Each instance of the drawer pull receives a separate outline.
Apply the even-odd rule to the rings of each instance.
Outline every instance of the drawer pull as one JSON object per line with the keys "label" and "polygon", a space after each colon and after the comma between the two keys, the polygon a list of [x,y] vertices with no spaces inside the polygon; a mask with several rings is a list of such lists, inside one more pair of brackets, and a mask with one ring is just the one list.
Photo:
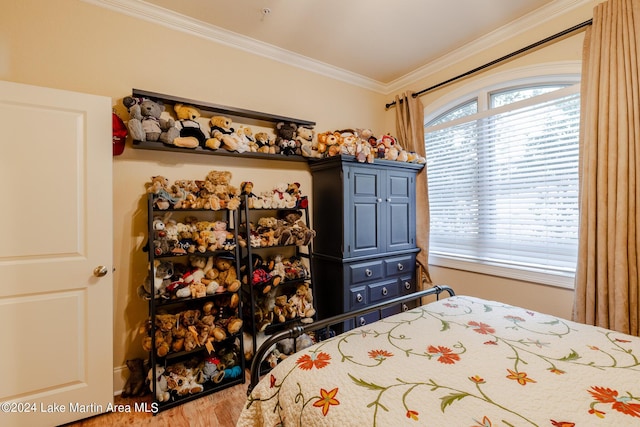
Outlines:
{"label": "drawer pull", "polygon": [[402,310],[403,312],[408,311],[409,307],[405,304],[402,304]]}
{"label": "drawer pull", "polygon": [[385,296],[388,294],[388,291],[386,287],[383,287],[382,290],[382,295]]}
{"label": "drawer pull", "polygon": [[382,199],[380,198],[378,198],[376,199],[377,203],[381,203],[382,201]]}
{"label": "drawer pull", "polygon": [[372,270],[368,269],[365,270],[365,274],[367,277],[371,277],[373,273]]}
{"label": "drawer pull", "polygon": [[404,269],[404,265],[402,263],[398,263],[397,267],[399,271],[403,271]]}
{"label": "drawer pull", "polygon": [[361,302],[363,301],[363,297],[359,292],[356,296],[356,300],[357,302]]}
{"label": "drawer pull", "polygon": [[367,323],[365,318],[364,317],[360,317],[359,321],[360,325],[361,326],[367,325],[365,324]]}
{"label": "drawer pull", "polygon": [[404,284],[405,289],[410,290],[411,288],[411,283],[408,281],[407,280]]}

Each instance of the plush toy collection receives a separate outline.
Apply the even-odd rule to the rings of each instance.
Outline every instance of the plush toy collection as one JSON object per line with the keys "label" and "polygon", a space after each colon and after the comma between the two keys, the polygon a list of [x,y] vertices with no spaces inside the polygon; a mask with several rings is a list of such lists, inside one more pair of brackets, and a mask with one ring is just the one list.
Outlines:
{"label": "plush toy collection", "polygon": [[[301,190],[300,184],[282,182],[259,192],[250,181],[243,181],[239,189],[231,184],[231,172],[211,170],[203,180],[177,180],[172,183],[165,176],[154,176],[145,184],[146,192],[152,195],[155,214],[151,222],[151,234],[144,248],[154,253],[153,265],[148,276],[138,288],[138,295],[144,299],[181,300],[217,296],[204,299],[201,307],[179,303],[171,313],[158,312],[140,328],[143,349],[163,358],[169,355],[203,349],[208,351],[192,361],[180,356],[178,362],[168,366],[155,366],[156,401],[163,402],[202,391],[206,382],[219,383],[224,378],[237,378],[242,375],[237,345],[230,349],[227,343],[241,330],[243,322],[239,309],[242,283],[258,291],[257,305],[243,304],[246,316],[257,324],[262,331],[270,325],[295,320],[305,323],[313,322],[315,314],[308,264],[296,255],[270,254],[264,258],[254,253],[251,260],[245,258],[237,270],[234,252],[237,247],[308,246],[317,233],[306,225],[302,209],[308,208],[308,200]],[[264,210],[267,214],[253,214],[233,230],[227,220],[205,219],[187,210],[238,209],[244,201],[252,211]],[[177,137],[202,143],[201,136],[191,129]],[[249,144],[256,144],[259,139],[249,131],[245,133]],[[282,353],[273,353],[270,359],[273,363],[283,357]],[[218,130],[220,142],[225,145],[222,130]],[[302,137],[305,131],[293,133],[293,138]],[[149,370],[148,380],[152,381],[154,370]],[[205,139],[204,144],[211,144],[211,139]]]}
{"label": "plush toy collection", "polygon": [[147,277],[142,285],[138,286],[138,294],[141,298],[148,299],[152,297],[152,287],[154,298],[168,299],[197,298],[228,292],[235,293],[240,287],[240,281],[237,276],[234,258],[231,253],[222,252],[215,255],[204,256],[197,254],[193,254],[188,257],[188,263],[173,262],[165,259],[161,260],[154,260],[154,278]]}
{"label": "plush toy collection", "polygon": [[313,127],[288,121],[276,122],[272,132],[261,131],[256,132],[248,126],[233,123],[230,117],[215,115],[205,120],[196,107],[178,103],[174,105],[175,118],[162,119],[161,115],[165,108],[162,102],[148,99],[138,99],[131,97],[124,97],[123,104],[128,108],[130,117],[128,124],[129,131],[134,140],[160,142],[166,145],[193,149],[216,150],[223,149],[230,152],[243,153],[249,152],[284,155],[288,156],[295,155],[313,159],[344,155],[355,156],[356,161],[371,163],[376,159],[381,159],[422,164],[426,163],[426,159],[415,152],[403,149],[395,137],[388,133],[376,137],[370,129],[347,129],[321,132],[317,134]]}
{"label": "plush toy collection", "polygon": [[150,335],[151,327],[151,320],[146,321],[140,328],[140,333],[144,335],[142,342],[142,346],[145,351],[154,351],[158,357],[164,357],[170,354],[185,351],[191,351],[201,347],[206,348],[210,355],[214,350],[214,343],[219,343],[224,341],[236,334],[241,330],[243,322],[238,316],[239,299],[236,294],[218,297],[212,301],[208,301],[203,304],[201,309],[188,309],[175,313],[163,313],[155,315],[155,348]]}
{"label": "plush toy collection", "polygon": [[203,180],[177,180],[172,183],[164,176],[155,176],[145,184],[147,193],[153,194],[154,208],[162,210],[171,209],[197,209],[218,210],[223,209],[236,210],[240,205],[240,190],[231,184],[232,173],[228,171],[211,170]]}
{"label": "plush toy collection", "polygon": [[405,162],[422,164],[426,163],[426,159],[415,152],[406,150],[402,148],[395,137],[388,133],[376,138],[370,129],[347,129],[343,130],[328,131],[317,134],[317,144],[315,149],[319,154],[313,153],[313,155],[307,157],[330,157],[338,155],[350,155],[355,157],[356,161],[371,163],[376,159],[380,159]]}
{"label": "plush toy collection", "polygon": [[[243,374],[239,361],[239,345],[235,342],[219,347],[221,348],[204,358],[191,358],[171,364],[166,367],[156,365],[156,401],[161,402],[167,402],[175,399],[202,392],[207,384],[218,384],[227,379],[234,379]],[[149,370],[147,377],[149,384],[149,389],[153,390],[151,382],[153,377],[153,371]]]}

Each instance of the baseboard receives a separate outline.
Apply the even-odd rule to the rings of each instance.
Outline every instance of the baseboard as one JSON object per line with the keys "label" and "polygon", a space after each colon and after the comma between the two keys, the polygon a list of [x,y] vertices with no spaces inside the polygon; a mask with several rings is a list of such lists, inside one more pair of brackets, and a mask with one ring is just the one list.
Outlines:
{"label": "baseboard", "polygon": [[123,365],[118,367],[114,367],[113,376],[113,384],[114,396],[118,396],[121,394],[127,379],[129,373],[128,369],[126,365]]}

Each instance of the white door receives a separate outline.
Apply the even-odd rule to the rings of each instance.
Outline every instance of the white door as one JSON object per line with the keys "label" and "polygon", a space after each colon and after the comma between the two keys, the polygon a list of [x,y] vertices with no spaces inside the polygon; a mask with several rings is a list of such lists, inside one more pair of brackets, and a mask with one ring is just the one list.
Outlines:
{"label": "white door", "polygon": [[113,400],[112,374],[113,370],[112,211],[112,181],[111,102],[109,98],[0,81],[0,252],[0,426],[53,426],[94,415],[104,411]]}

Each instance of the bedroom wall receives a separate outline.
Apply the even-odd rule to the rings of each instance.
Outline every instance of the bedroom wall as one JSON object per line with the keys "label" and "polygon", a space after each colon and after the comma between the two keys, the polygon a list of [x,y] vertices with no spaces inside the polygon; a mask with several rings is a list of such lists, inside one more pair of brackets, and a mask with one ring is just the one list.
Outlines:
{"label": "bedroom wall", "polygon": [[[314,121],[318,131],[351,127],[370,127],[377,133],[393,131],[379,126],[383,119],[382,95],[191,35],[131,17],[78,0],[23,0],[3,3],[0,19],[0,79],[112,97],[114,107],[122,117],[127,117],[120,101],[135,88],[213,103]],[[147,357],[141,348],[137,328],[147,315],[147,304],[136,296],[135,289],[146,277],[147,261],[141,248],[145,241],[146,213],[143,203],[144,185],[152,175],[163,175],[171,179],[202,179],[211,169],[232,171],[235,186],[244,180],[255,181],[257,190],[266,190],[279,181],[300,182],[304,193],[311,194],[311,178],[305,162],[263,161],[179,153],[167,153],[133,149],[127,144],[124,154],[113,160],[114,290],[114,391],[120,390],[127,372],[123,367],[126,358]]]}
{"label": "bedroom wall", "polygon": [[[402,93],[408,90],[416,92],[466,72],[592,18],[593,8],[602,0],[593,0],[589,2],[577,2],[575,7],[565,9],[564,13],[548,17],[533,29],[529,30],[522,34],[514,34],[512,27],[507,34],[498,32],[486,40],[499,40],[493,43],[484,43],[482,48],[476,49],[474,55],[467,55],[462,61],[452,61],[459,52],[452,52],[429,66],[427,76],[416,80],[398,89],[395,93]],[[430,272],[434,283],[451,285],[458,293],[498,300],[570,319],[573,305],[573,290],[569,289],[510,279],[431,265]],[[481,72],[423,95],[420,98],[425,108],[442,97],[478,80],[487,78],[491,75],[521,68],[556,62],[581,62],[584,32],[577,32],[570,36],[555,41]],[[391,108],[387,114],[386,120],[392,127],[394,122],[395,109]],[[393,95],[387,97],[386,103],[393,100]]]}

